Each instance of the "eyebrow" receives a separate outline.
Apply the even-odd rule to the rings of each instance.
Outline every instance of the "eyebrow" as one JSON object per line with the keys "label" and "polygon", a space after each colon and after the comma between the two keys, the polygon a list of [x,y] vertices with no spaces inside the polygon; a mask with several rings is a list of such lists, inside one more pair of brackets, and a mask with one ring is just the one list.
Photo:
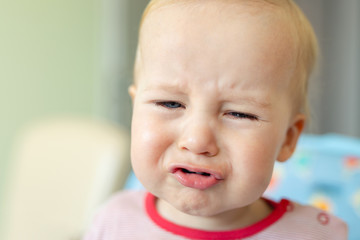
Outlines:
{"label": "eyebrow", "polygon": [[165,83],[166,84],[161,84],[146,86],[144,89],[144,91],[151,91],[155,90],[164,91],[164,90],[169,91],[167,90],[174,92],[180,92],[182,91],[178,89],[182,89],[185,87],[182,87],[177,84],[173,84]]}
{"label": "eyebrow", "polygon": [[[232,92],[231,90],[228,95],[223,99],[223,102],[227,103],[244,104],[248,104],[259,107],[264,109],[269,108],[272,106],[271,100],[271,96],[264,96],[264,94],[261,94],[261,91],[259,92],[255,90],[244,89],[240,89],[236,90],[233,88],[231,88]],[[263,96],[258,96],[258,94],[260,94]]]}
{"label": "eyebrow", "polygon": [[260,107],[265,109],[271,107],[271,103],[267,101],[261,101],[258,99],[254,97],[247,97],[241,98],[242,97],[238,98],[234,98],[233,101],[225,101],[228,102],[234,102],[236,103],[241,102],[250,103],[252,105]]}
{"label": "eyebrow", "polygon": [[[221,102],[228,103],[248,103],[254,106],[257,106],[264,109],[269,108],[270,108],[272,104],[269,101],[261,100],[258,98],[251,96],[247,96],[243,97],[239,96],[235,96],[234,94],[230,94],[232,95]],[[151,91],[155,90],[162,91],[170,91],[174,93],[179,93],[184,94],[184,92],[180,89],[184,89],[182,87],[177,84],[175,84],[163,83],[165,84],[151,85],[144,88],[144,91]]]}

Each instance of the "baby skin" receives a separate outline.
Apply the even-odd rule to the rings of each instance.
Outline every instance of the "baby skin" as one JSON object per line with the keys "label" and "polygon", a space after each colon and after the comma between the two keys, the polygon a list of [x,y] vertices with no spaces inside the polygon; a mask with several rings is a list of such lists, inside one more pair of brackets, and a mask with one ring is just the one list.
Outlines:
{"label": "baby skin", "polygon": [[188,1],[184,0],[161,6],[150,12],[143,23],[138,47],[135,83],[128,89],[133,101],[133,110],[131,155],[134,172],[147,190],[156,196],[156,209],[166,219],[177,224],[198,229],[220,231],[240,228],[256,223],[270,214],[273,208],[261,197],[269,184],[275,161],[286,161],[292,154],[305,123],[305,114],[300,110],[294,88],[298,54],[297,43],[292,34],[293,28],[274,5],[261,1]]}

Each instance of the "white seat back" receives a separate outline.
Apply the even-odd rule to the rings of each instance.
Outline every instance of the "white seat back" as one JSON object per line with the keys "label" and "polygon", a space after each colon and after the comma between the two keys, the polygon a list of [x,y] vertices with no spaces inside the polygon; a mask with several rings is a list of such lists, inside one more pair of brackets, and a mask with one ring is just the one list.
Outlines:
{"label": "white seat back", "polygon": [[35,125],[26,130],[20,137],[15,150],[7,196],[5,203],[5,240],[66,240],[79,239],[96,208],[115,191],[121,188],[130,170],[129,151],[129,134],[125,130],[103,122],[81,119],[53,119]]}

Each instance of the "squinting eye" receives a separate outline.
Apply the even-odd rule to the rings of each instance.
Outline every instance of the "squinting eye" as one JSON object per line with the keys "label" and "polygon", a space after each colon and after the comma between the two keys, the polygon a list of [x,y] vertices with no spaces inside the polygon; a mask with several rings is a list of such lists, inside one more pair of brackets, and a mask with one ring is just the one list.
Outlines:
{"label": "squinting eye", "polygon": [[232,117],[242,119],[257,120],[259,120],[257,116],[249,114],[238,112],[229,112],[228,114]]}
{"label": "squinting eye", "polygon": [[183,105],[177,102],[171,101],[166,101],[162,102],[156,102],[156,105],[161,106],[167,108],[173,109],[183,107]]}

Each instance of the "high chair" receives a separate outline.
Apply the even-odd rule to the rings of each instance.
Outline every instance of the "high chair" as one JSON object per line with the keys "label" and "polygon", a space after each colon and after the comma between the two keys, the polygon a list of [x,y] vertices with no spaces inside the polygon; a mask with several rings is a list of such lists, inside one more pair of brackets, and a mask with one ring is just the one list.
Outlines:
{"label": "high chair", "polygon": [[297,149],[291,159],[284,163],[276,163],[270,185],[265,194],[273,199],[288,198],[304,204],[309,204],[315,206],[331,213],[341,218],[348,224],[349,230],[349,240],[356,240],[360,239],[360,140],[355,138],[334,134],[328,134],[324,135],[305,135],[301,137]]}

